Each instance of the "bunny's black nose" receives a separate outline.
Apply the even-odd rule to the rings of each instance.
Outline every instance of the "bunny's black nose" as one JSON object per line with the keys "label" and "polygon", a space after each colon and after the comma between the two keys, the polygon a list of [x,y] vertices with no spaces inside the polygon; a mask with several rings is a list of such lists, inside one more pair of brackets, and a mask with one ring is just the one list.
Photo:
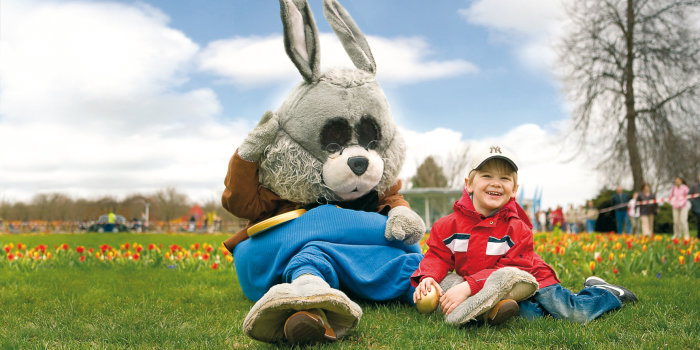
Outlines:
{"label": "bunny's black nose", "polygon": [[367,170],[369,161],[366,157],[360,156],[356,156],[354,157],[350,157],[347,162],[348,165],[353,172],[355,174],[359,176],[361,175]]}

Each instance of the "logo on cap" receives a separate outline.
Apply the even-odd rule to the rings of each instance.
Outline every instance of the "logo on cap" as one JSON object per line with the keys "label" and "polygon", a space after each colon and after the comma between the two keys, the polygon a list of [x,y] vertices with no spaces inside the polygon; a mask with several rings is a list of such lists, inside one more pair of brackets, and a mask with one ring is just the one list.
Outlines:
{"label": "logo on cap", "polygon": [[501,148],[498,146],[491,146],[490,148],[490,152],[488,153],[497,153],[502,154]]}

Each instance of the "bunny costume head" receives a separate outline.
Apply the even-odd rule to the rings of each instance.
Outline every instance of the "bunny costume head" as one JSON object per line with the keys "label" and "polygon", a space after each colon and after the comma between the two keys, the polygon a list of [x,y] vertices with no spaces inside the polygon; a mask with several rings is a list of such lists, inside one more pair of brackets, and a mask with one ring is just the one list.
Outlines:
{"label": "bunny costume head", "polygon": [[[376,65],[366,40],[346,11],[335,1],[324,1],[324,13],[357,69],[332,70],[323,74],[319,73],[320,55],[318,34],[310,9],[304,1],[280,0],[281,11],[285,32],[285,48],[304,80],[291,94],[272,117],[280,124],[274,140],[262,153],[260,161],[260,182],[282,198],[301,203],[312,203],[319,200],[354,200],[374,190],[382,194],[395,183],[404,161],[405,145],[392,118],[388,103],[375,77]],[[245,159],[247,149],[243,147],[238,151]]]}

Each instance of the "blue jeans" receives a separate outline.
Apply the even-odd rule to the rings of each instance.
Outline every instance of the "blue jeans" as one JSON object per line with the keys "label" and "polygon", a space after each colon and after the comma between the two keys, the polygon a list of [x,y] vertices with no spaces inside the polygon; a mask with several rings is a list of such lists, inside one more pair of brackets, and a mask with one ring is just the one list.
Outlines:
{"label": "blue jeans", "polygon": [[541,289],[533,296],[526,300],[519,302],[520,311],[519,315],[530,320],[548,314],[558,319],[564,319],[583,324],[595,319],[604,313],[621,307],[621,302],[613,293],[601,288],[584,288],[577,294],[573,293],[559,284],[555,284]]}
{"label": "blue jeans", "polygon": [[588,233],[592,233],[594,231],[595,227],[596,220],[588,219],[586,219],[586,230]]}
{"label": "blue jeans", "polygon": [[629,217],[626,211],[624,210],[619,210],[621,211],[616,210],[615,213],[616,222],[617,226],[617,233],[619,234],[623,233],[623,228],[625,228],[625,232],[629,234],[630,232],[630,226],[631,226]]}

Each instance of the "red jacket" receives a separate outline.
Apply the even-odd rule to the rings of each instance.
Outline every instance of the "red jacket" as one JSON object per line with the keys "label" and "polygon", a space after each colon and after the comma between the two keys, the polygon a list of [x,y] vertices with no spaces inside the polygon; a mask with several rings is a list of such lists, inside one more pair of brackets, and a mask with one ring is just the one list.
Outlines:
{"label": "red jacket", "polygon": [[484,217],[476,211],[466,189],[461,199],[454,204],[453,213],[437,221],[433,226],[427,243],[429,248],[419,266],[411,277],[411,282],[415,287],[424,277],[431,277],[439,282],[453,269],[469,283],[472,296],[482,289],[486,280],[491,273],[502,267],[513,266],[530,273],[537,279],[540,289],[560,282],[552,268],[548,265],[534,252],[533,245],[532,226],[526,214],[513,198],[503,207],[490,217]]}

